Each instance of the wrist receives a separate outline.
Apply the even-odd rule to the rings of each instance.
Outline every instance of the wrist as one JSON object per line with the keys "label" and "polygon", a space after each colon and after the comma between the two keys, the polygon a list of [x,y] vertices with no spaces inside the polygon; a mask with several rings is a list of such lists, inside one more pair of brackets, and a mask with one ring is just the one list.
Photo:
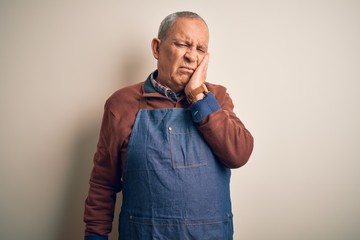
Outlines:
{"label": "wrist", "polygon": [[203,93],[199,93],[201,94],[197,94],[193,99],[192,103],[194,103],[198,101],[203,99],[206,95]]}
{"label": "wrist", "polygon": [[217,100],[214,95],[210,92],[200,101],[194,102],[190,107],[192,113],[193,119],[195,122],[199,122],[207,116],[221,108]]}
{"label": "wrist", "polygon": [[186,95],[187,99],[189,103],[195,103],[195,102],[200,100],[204,98],[207,94],[209,92],[205,84],[202,84],[202,85],[198,87],[187,92]]}

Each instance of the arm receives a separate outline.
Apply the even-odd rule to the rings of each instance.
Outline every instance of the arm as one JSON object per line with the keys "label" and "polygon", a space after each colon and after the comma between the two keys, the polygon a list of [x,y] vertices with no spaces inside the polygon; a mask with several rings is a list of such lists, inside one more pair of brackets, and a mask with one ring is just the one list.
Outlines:
{"label": "arm", "polygon": [[[233,111],[234,106],[230,97],[223,86],[209,86],[209,90],[215,94],[209,93],[204,99],[197,102],[191,106],[192,112],[203,112],[204,114],[198,118],[200,132],[202,133],[205,139],[212,149],[214,153],[224,165],[230,168],[237,168],[242,166],[248,161],[253,149],[253,137]],[[217,103],[218,108],[215,107]]]}
{"label": "arm", "polygon": [[85,235],[87,240],[103,240],[107,239],[107,235],[111,232],[116,197],[116,193],[121,190],[121,167],[119,155],[119,140],[116,133],[116,128],[115,128],[117,120],[110,110],[106,103],[101,127],[97,150],[94,157],[94,164],[89,182],[90,186],[88,196],[85,202],[84,220],[86,224]]}
{"label": "arm", "polygon": [[[212,149],[214,153],[224,165],[230,168],[237,168],[242,166],[248,161],[253,149],[253,137],[233,111],[234,106],[230,97],[224,87],[207,84],[210,91],[206,96],[203,92],[199,94],[192,100],[195,100],[191,106],[192,114],[195,122],[199,122],[199,128],[205,139]],[[189,81],[185,88],[185,93],[187,96],[198,87],[205,83],[209,58],[209,54],[206,54]]]}

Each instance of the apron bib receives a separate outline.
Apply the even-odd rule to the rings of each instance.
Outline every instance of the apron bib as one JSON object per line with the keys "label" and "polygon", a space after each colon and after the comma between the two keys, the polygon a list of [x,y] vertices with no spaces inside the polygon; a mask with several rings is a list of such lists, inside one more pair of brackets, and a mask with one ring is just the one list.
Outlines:
{"label": "apron bib", "polygon": [[233,228],[229,184],[231,174],[230,170],[221,165],[197,129],[193,122],[190,110],[180,108],[150,110],[140,109],[135,120],[127,149],[125,166],[123,178],[123,199],[119,224],[119,240],[188,240],[192,239],[205,240],[233,240]]}

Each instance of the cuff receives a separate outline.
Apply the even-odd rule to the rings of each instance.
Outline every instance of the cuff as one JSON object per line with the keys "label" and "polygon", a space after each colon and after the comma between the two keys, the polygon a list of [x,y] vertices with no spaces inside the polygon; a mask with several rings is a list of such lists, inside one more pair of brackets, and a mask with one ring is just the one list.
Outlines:
{"label": "cuff", "polygon": [[108,237],[107,236],[93,235],[88,235],[84,237],[84,240],[108,240]]}
{"label": "cuff", "polygon": [[204,118],[214,112],[220,109],[221,108],[219,104],[214,95],[210,92],[204,97],[204,98],[192,104],[191,107],[190,107],[193,119],[195,122],[199,122]]}

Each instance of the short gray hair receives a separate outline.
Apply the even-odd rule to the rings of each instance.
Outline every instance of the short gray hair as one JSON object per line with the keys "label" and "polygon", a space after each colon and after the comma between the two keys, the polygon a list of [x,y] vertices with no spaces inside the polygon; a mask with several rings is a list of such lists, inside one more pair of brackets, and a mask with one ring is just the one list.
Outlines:
{"label": "short gray hair", "polygon": [[171,27],[175,22],[178,18],[188,18],[197,19],[195,18],[202,20],[205,24],[207,26],[205,21],[196,13],[188,11],[182,11],[180,12],[176,12],[169,15],[161,22],[158,33],[158,38],[163,41],[164,40],[165,40]]}

